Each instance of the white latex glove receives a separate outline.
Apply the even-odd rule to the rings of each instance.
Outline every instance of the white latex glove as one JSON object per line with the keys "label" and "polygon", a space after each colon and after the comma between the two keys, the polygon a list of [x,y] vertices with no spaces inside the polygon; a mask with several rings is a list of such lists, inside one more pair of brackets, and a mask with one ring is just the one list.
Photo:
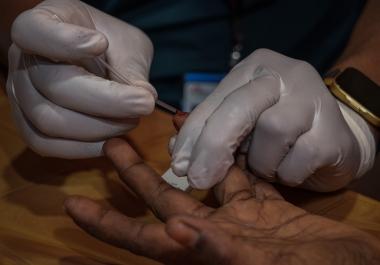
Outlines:
{"label": "white latex glove", "polygon": [[[43,155],[66,158],[82,158],[100,156],[104,139],[123,134],[136,126],[140,116],[149,114],[153,111],[156,94],[155,90],[147,81],[154,48],[147,36],[136,28],[79,1],[73,0],[46,0],[32,9],[21,14],[15,21],[12,27],[12,45],[9,52],[9,73],[7,88],[16,123],[28,144],[37,152]],[[131,81],[132,85],[124,84],[93,59],[100,56]]]}
{"label": "white latex glove", "polygon": [[321,191],[330,191],[343,187],[354,178],[363,174],[372,166],[375,155],[375,139],[367,123],[358,115],[343,105],[339,108],[337,101],[328,90],[316,70],[306,62],[295,60],[265,49],[259,49],[252,54],[233,69],[210,96],[191,113],[176,138],[172,139],[172,169],[179,176],[188,176],[191,185],[196,188],[208,188],[221,181],[229,168],[234,162],[234,155],[243,140],[247,139],[243,152],[247,152],[247,161],[249,167],[255,175],[291,186],[301,185],[305,188]]}

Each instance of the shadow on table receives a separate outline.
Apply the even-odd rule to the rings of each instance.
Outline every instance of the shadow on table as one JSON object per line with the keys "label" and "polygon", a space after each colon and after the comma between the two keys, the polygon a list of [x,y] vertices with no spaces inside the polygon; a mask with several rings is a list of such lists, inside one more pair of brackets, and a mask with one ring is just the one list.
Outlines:
{"label": "shadow on table", "polygon": [[[95,170],[100,171],[104,182],[104,186],[110,196],[99,202],[108,205],[131,217],[135,217],[142,216],[146,213],[147,209],[143,201],[135,197],[135,195],[123,186],[117,177],[112,178],[113,169],[109,162],[105,159],[101,158],[78,160],[67,160],[42,157],[27,149],[19,155],[5,171],[3,175],[11,185],[13,176],[20,176],[27,182],[37,184],[31,189],[26,188],[21,192],[16,192],[7,198],[10,202],[20,205],[37,214],[42,215],[62,215],[62,209],[56,205],[62,205],[63,201],[68,195],[61,188],[65,181],[66,176],[75,172]],[[276,185],[282,195],[290,202],[313,213],[330,217],[336,220],[342,220],[350,213],[352,208],[356,201],[356,194],[345,190],[329,193],[320,193],[285,187],[280,185]],[[213,207],[217,205],[211,193],[205,197],[205,202]],[[79,185],[86,185],[85,181]]]}
{"label": "shadow on table", "polygon": [[[39,257],[43,257],[44,261],[50,264],[71,265],[116,265],[116,263],[111,263],[101,260],[94,255],[84,246],[78,245],[79,244],[74,245],[77,249],[63,247],[43,241],[39,241],[38,239],[28,238],[24,235],[20,234],[4,234],[2,231],[1,236],[2,242],[0,242],[0,256],[1,260],[11,261],[10,264],[27,265],[33,265],[29,261],[32,256],[32,258]],[[100,244],[96,245],[93,240],[90,244],[100,251],[100,248],[108,247]]]}
{"label": "shadow on table", "polygon": [[101,261],[92,260],[86,257],[76,256],[70,256],[59,259],[59,263],[61,265],[120,265],[122,264],[111,263],[113,264],[106,262],[108,263],[99,262]]}
{"label": "shadow on table", "polygon": [[[146,211],[146,205],[124,186],[116,177],[112,177],[113,173],[113,169],[110,163],[104,158],[100,158],[76,160],[69,160],[53,158],[49,158],[40,156],[29,149],[25,149],[18,157],[16,157],[3,173],[3,177],[14,190],[5,198],[10,202],[24,207],[30,211],[39,215],[63,215],[61,204],[69,196],[62,188],[68,175],[78,172],[96,170],[101,174],[104,185],[101,190],[105,189],[111,196],[101,200],[101,203],[108,205],[132,217],[142,216]],[[13,180],[20,177],[24,183],[21,187],[19,183],[15,184]],[[79,184],[86,185],[85,180]],[[29,184],[39,184],[30,186]],[[92,186],[88,188],[98,188]],[[89,172],[89,179],[91,177]]]}

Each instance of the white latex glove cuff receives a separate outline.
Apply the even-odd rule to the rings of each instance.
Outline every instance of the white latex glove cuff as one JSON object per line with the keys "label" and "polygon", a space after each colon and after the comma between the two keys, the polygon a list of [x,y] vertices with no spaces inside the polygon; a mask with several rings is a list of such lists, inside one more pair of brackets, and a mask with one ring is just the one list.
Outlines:
{"label": "white latex glove cuff", "polygon": [[361,155],[361,159],[359,168],[356,174],[355,180],[361,177],[372,168],[375,160],[376,154],[376,140],[374,135],[371,129],[369,124],[358,114],[350,108],[343,103],[338,101],[339,107],[342,113],[345,120],[349,126],[353,133],[359,145]]}

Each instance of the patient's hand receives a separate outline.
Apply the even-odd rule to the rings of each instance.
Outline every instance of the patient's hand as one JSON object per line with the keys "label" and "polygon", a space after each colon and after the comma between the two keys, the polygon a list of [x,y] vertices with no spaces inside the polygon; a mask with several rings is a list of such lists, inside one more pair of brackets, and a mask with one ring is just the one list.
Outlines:
{"label": "patient's hand", "polygon": [[67,199],[65,206],[68,213],[81,228],[99,239],[137,254],[170,264],[323,264],[354,264],[362,262],[366,264],[380,262],[380,243],[369,235],[353,228],[309,213],[285,201],[271,185],[263,182],[250,183],[246,175],[237,167],[233,166],[225,180],[214,188],[216,197],[221,206],[215,209],[206,206],[189,195],[168,185],[149,167],[144,163],[127,142],[121,139],[114,139],[107,142],[104,148],[107,157],[113,162],[123,181],[145,201],[162,223],[146,224],[110,209],[103,208],[92,200],[77,196]]}

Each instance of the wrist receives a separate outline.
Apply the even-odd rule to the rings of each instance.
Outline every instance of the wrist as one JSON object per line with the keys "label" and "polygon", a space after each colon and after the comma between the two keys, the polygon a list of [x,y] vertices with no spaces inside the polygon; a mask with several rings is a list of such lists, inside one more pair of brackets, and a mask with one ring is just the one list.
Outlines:
{"label": "wrist", "polygon": [[[376,50],[370,49],[364,49],[360,51],[348,54],[343,54],[341,58],[330,68],[330,70],[337,69],[345,69],[349,67],[352,67],[357,69],[363,73],[377,84],[380,85],[380,68],[378,67],[380,59],[380,52],[377,51],[377,47]],[[379,45],[380,41],[375,42]]]}

